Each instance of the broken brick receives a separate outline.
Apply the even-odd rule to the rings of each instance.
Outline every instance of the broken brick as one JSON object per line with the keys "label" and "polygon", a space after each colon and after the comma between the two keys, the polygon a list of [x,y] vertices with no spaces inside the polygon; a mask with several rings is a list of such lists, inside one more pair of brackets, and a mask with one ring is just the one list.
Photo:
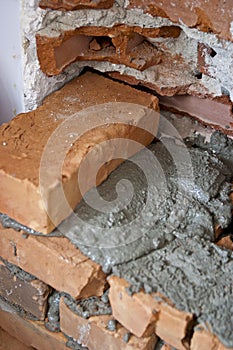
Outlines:
{"label": "broken brick", "polygon": [[209,332],[202,326],[197,326],[193,335],[191,341],[190,349],[193,350],[229,350],[233,348],[231,348],[225,347],[218,339],[216,336]]}
{"label": "broken brick", "polygon": [[47,308],[47,300],[50,290],[50,289],[46,284],[35,278],[25,279],[18,277],[17,274],[12,273],[5,265],[5,264],[0,261],[0,295],[11,303],[15,304],[27,312],[28,312],[40,320],[44,320]]}
{"label": "broken brick", "polygon": [[57,290],[69,293],[75,298],[83,298],[95,295],[102,295],[106,283],[105,279],[105,275],[102,271],[101,267],[87,258],[77,249],[70,243],[68,239],[61,237],[39,237],[29,236],[27,239],[23,238],[22,234],[12,229],[5,229],[0,226],[0,256],[21,268]]}
{"label": "broken brick", "polygon": [[141,0],[130,0],[128,3],[128,9],[141,9],[144,13],[148,13],[153,16],[159,16],[169,18],[172,22],[179,23],[183,23],[188,26],[193,28],[193,27],[205,32],[212,32],[221,38],[233,41],[230,27],[233,16],[233,11],[231,1],[221,1],[215,0],[210,3],[203,0],[198,0],[194,2],[191,0],[182,1],[176,0],[173,1],[165,0],[158,2],[151,0],[139,1]]}
{"label": "broken brick", "polygon": [[[44,103],[35,111],[19,115],[7,124],[3,124],[0,128],[0,191],[1,195],[0,206],[0,211],[21,223],[35,230],[45,233],[49,233],[63,220],[72,213],[72,209],[81,201],[82,197],[77,179],[79,167],[88,152],[101,143],[101,151],[97,152],[86,173],[91,175],[83,180],[86,191],[105,180],[108,175],[121,163],[123,159],[114,160],[116,150],[112,144],[115,137],[123,139],[130,144],[132,139],[145,146],[151,142],[158,126],[158,118],[151,123],[147,108],[139,115],[135,111],[132,115],[128,113],[121,113],[121,123],[110,122],[115,117],[107,111],[99,113],[94,109],[88,114],[88,118],[84,115],[80,116],[78,112],[89,107],[112,102],[125,102],[145,106],[158,111],[158,99],[153,95],[139,91],[93,73],[88,72],[65,85],[61,90],[55,92],[45,99]],[[104,146],[111,154],[112,158],[107,160],[98,173],[97,179],[90,180],[96,161],[100,154],[105,155]],[[131,147],[132,155],[140,149]],[[117,111],[116,107],[109,105],[112,110]],[[147,126],[151,129],[151,133],[145,130]],[[43,158],[47,163],[43,166]],[[108,141],[107,146],[103,141]],[[79,116],[79,123],[76,121]]]}
{"label": "broken brick", "polygon": [[124,340],[124,336],[128,331],[118,323],[116,327],[116,331],[112,331],[108,329],[108,323],[113,317],[108,315],[93,316],[88,319],[85,319],[75,313],[66,305],[63,298],[61,298],[60,305],[60,322],[61,330],[67,335],[75,339],[84,346],[87,346],[91,350],[99,349],[104,350],[112,349],[113,350],[137,350],[153,350],[157,340],[156,336],[153,333],[151,336],[143,338],[138,338],[132,335],[127,343]]}
{"label": "broken brick", "polygon": [[126,281],[115,276],[113,276],[108,279],[110,286],[109,298],[112,309],[113,317],[121,323],[124,327],[137,336],[140,337],[155,333],[166,342],[179,350],[185,350],[187,346],[185,340],[189,329],[193,321],[193,315],[178,310],[170,304],[168,300],[164,299],[164,301],[160,295],[152,294],[147,294],[143,292],[136,293],[132,295],[128,294],[126,289],[129,285]]}
{"label": "broken brick", "polygon": [[180,34],[180,28],[175,26],[166,26],[159,28],[143,28],[136,26],[132,27],[124,25],[118,25],[111,27],[98,27],[92,26],[82,27],[67,31],[63,31],[58,35],[52,36],[41,30],[37,35],[37,52],[41,68],[45,74],[50,76],[59,74],[71,63],[78,60],[85,61],[107,61],[118,64],[124,64],[135,69],[142,70],[160,63],[162,54],[160,50],[149,42],[146,38],[165,37],[178,37]]}
{"label": "broken brick", "polygon": [[96,1],[88,0],[68,0],[70,1],[64,0],[40,0],[39,6],[44,9],[49,8],[54,10],[67,11],[83,9],[107,9],[113,6],[114,0],[94,0]]}
{"label": "broken brick", "polygon": [[225,97],[212,99],[213,98],[201,98],[197,96],[183,95],[177,95],[172,97],[162,96],[160,98],[160,102],[161,106],[176,112],[183,113],[190,115],[194,117],[204,125],[208,125],[229,135],[233,135],[233,121],[232,104],[226,96]]}
{"label": "broken brick", "polygon": [[40,321],[31,321],[23,318],[19,316],[11,306],[4,301],[0,300],[0,327],[24,344],[28,347],[32,347],[38,350],[69,350],[66,346],[67,339],[61,332],[57,333],[53,333],[49,331],[44,327],[44,323]]}

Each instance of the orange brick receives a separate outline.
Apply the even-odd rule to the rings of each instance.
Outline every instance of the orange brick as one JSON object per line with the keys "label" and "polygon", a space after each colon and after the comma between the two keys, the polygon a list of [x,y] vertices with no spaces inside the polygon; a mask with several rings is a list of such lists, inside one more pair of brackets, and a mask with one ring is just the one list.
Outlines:
{"label": "orange brick", "polygon": [[143,28],[136,26],[118,25],[111,27],[100,27],[92,26],[82,27],[67,31],[62,32],[59,36],[48,36],[47,33],[43,34],[43,30],[37,34],[37,52],[41,68],[45,74],[49,76],[59,74],[71,63],[77,60],[86,61],[107,61],[118,64],[122,64],[139,70],[143,70],[161,62],[162,52],[149,42],[146,37],[154,38],[157,37],[178,37],[180,34],[180,28],[176,26],[166,26],[159,28]]}
{"label": "orange brick", "polygon": [[99,316],[93,316],[88,319],[84,319],[73,312],[65,303],[63,298],[61,298],[60,307],[60,320],[61,330],[67,335],[75,339],[83,345],[88,347],[91,350],[101,349],[102,350],[137,350],[153,350],[157,340],[156,336],[154,334],[145,338],[138,338],[132,335],[127,343],[122,339],[128,331],[118,323],[116,331],[111,331],[107,329],[108,321],[112,319],[112,317],[107,315]]}
{"label": "orange brick", "polygon": [[[0,301],[0,325],[3,329],[28,347],[32,347],[38,350],[69,350],[66,346],[66,337],[61,333],[54,333],[50,332],[45,328],[43,323],[39,321],[30,321],[20,317],[9,305],[2,301]],[[18,348],[11,348],[11,350],[16,349],[18,350]]]}
{"label": "orange brick", "polygon": [[[154,96],[134,89],[98,75],[88,72],[67,84],[60,90],[47,97],[42,106],[35,111],[19,115],[7,124],[3,124],[0,128],[0,212],[4,213],[23,224],[43,233],[51,232],[59,223],[67,217],[81,200],[82,196],[77,179],[79,167],[85,155],[97,145],[101,145],[97,152],[92,152],[92,161],[88,163],[87,174],[92,174],[97,159],[108,151],[108,155],[111,159],[102,159],[107,162],[101,167],[96,180],[90,180],[91,175],[82,179],[86,191],[105,180],[109,174],[122,160],[112,162],[109,160],[120,157],[115,156],[116,148],[113,139],[120,138],[125,140],[123,148],[127,148],[126,144],[133,140],[142,145],[148,145],[154,137],[144,129],[149,122],[152,133],[156,131],[158,124],[158,117],[152,125],[146,109],[144,115],[135,112],[131,114],[121,113],[121,123],[116,123],[113,115],[105,110],[105,117],[102,109],[98,114],[94,108],[87,117],[77,119],[72,117],[85,108],[111,102],[123,102],[137,104],[158,110],[158,99]],[[47,148],[47,162],[45,166],[41,165],[42,158]],[[52,138],[55,143],[54,147],[46,145]],[[133,154],[138,151],[138,147],[129,147]],[[108,107],[115,111],[117,106],[112,107]],[[44,170],[40,174],[40,166]],[[107,145],[102,141],[108,141]],[[39,186],[42,180],[43,185]]]}
{"label": "orange brick", "polygon": [[39,6],[44,9],[46,8],[50,8],[54,10],[70,10],[89,9],[93,8],[94,9],[104,9],[112,7],[114,0],[98,0],[94,1],[90,0],[68,0],[70,1],[64,0],[40,0]]}
{"label": "orange brick", "polygon": [[171,1],[165,0],[158,2],[151,0],[139,1],[141,0],[130,0],[129,3],[128,8],[136,8],[141,9],[146,13],[156,16],[166,17],[176,23],[183,23],[190,27],[194,27],[205,32],[213,32],[220,37],[232,41],[232,36],[230,30],[233,14],[232,4],[230,0],[225,1],[223,0],[214,0],[210,3],[203,0],[197,0],[194,2],[191,0],[182,1],[178,0]]}
{"label": "orange brick", "polygon": [[[188,330],[193,321],[193,315],[188,313],[182,312],[170,305],[168,300],[162,301],[161,296],[153,294],[146,294],[143,292],[136,293],[132,295],[128,295],[126,288],[128,284],[126,281],[115,276],[108,278],[110,286],[109,298],[112,309],[113,316],[132,333],[139,337],[151,334],[154,332],[162,339],[166,342],[179,350],[183,350],[186,349],[187,344],[183,344]],[[157,300],[159,296],[161,300]]]}
{"label": "orange brick", "polygon": [[12,303],[20,306],[25,311],[30,313],[36,317],[40,320],[44,320],[47,308],[47,301],[50,289],[46,284],[39,280],[34,278],[27,280],[19,278],[17,274],[15,276],[0,260],[0,295],[7,300]]}
{"label": "orange brick", "polygon": [[33,348],[25,345],[0,328],[0,350],[33,350]]}
{"label": "orange brick", "polygon": [[101,267],[87,258],[77,249],[70,243],[68,239],[59,237],[39,237],[29,236],[27,239],[23,238],[22,234],[12,229],[5,229],[0,226],[0,256],[38,278],[58,291],[63,291],[69,293],[75,298],[83,298],[95,295],[102,295],[105,284],[105,275],[102,271]]}
{"label": "orange brick", "polygon": [[233,349],[233,348],[228,348],[223,345],[218,339],[216,336],[209,332],[201,326],[197,326],[192,338],[191,343],[191,350],[228,350]]}

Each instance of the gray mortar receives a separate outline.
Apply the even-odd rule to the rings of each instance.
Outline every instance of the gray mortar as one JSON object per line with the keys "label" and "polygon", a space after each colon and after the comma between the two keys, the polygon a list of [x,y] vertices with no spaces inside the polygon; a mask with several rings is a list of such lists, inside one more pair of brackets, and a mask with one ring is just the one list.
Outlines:
{"label": "gray mortar", "polygon": [[103,295],[102,297],[98,297],[94,296],[92,297],[79,300],[74,300],[71,296],[67,295],[64,297],[64,301],[67,306],[74,312],[81,317],[88,319],[89,317],[103,315],[110,315],[112,314],[112,310],[108,299],[108,291],[106,291]]}
{"label": "gray mortar", "polygon": [[209,142],[206,142],[204,137],[199,134],[194,133],[193,136],[187,139],[187,142],[189,142],[194,146],[198,146],[198,147],[206,150],[213,154],[213,153],[217,155],[222,161],[224,163],[228,166],[231,171],[232,175],[233,173],[233,140],[222,133],[218,131],[216,131],[211,135],[210,140]]}
{"label": "gray mortar", "polygon": [[60,330],[60,318],[59,305],[60,301],[61,293],[54,291],[50,296],[48,299],[48,308],[47,315],[45,323],[46,328],[51,331],[54,332],[59,332]]}
{"label": "gray mortar", "polygon": [[[20,315],[23,318],[30,319],[28,320],[38,321],[39,319],[29,312],[23,309],[18,305],[14,303],[10,303],[8,300],[1,296],[0,297],[0,309],[2,308],[4,311],[12,313],[16,313]],[[5,307],[1,308],[3,307],[1,307],[5,302]]]}
{"label": "gray mortar", "polygon": [[[159,168],[152,173],[148,186],[144,173],[134,163],[143,164],[147,154],[145,149],[117,168],[103,184],[99,186],[99,192],[105,199],[110,201],[116,198],[115,186],[123,178],[128,178],[134,186],[133,200],[122,210],[105,214],[97,211],[89,206],[86,202],[82,201],[76,210],[76,215],[84,221],[76,222],[77,217],[70,217],[53,233],[57,234],[61,230],[84,254],[102,265],[103,269],[126,279],[131,285],[131,293],[143,288],[147,292],[158,291],[162,293],[172,301],[178,309],[194,313],[197,317],[197,321],[205,325],[228,347],[233,347],[233,330],[232,304],[233,300],[232,281],[233,254],[211,243],[214,239],[214,224],[220,222],[223,228],[228,226],[231,220],[231,204],[229,198],[231,172],[224,163],[226,158],[231,159],[231,142],[227,139],[223,144],[225,148],[220,151],[216,152],[219,141],[212,139],[212,151],[198,147],[188,142],[189,152],[195,180],[193,184],[186,168],[186,162],[182,163],[182,159],[184,148],[179,142],[162,135],[161,141],[148,147],[152,154],[156,156],[159,163]],[[143,206],[149,197],[151,201],[149,210],[140,222],[140,229],[136,231],[131,229],[129,223],[142,212]],[[184,176],[177,177],[178,172],[175,168],[173,160],[165,146],[170,150],[175,150],[176,157],[182,166]],[[166,180],[164,184],[163,177],[159,172],[162,168]],[[127,235],[122,234],[122,227],[128,229]],[[156,180],[155,185],[151,185],[152,178]],[[103,242],[107,242],[109,247],[103,247]],[[131,243],[125,243],[129,236]]]}
{"label": "gray mortar", "polygon": [[[69,218],[60,227],[65,234],[84,254],[102,265],[104,270],[108,271],[114,265],[135,259],[156,249],[164,247],[177,236],[183,235],[204,237],[209,241],[214,240],[214,231],[213,222],[218,222],[225,228],[231,221],[231,207],[228,196],[230,185],[226,180],[230,177],[229,171],[217,157],[197,148],[190,149],[190,151],[195,179],[195,184],[190,187],[187,178],[179,178],[179,191],[177,187],[177,175],[171,157],[161,142],[152,145],[148,148],[157,158],[166,176],[166,183],[162,182],[154,172],[151,177],[156,177],[156,186],[151,185],[149,189],[150,199],[149,209],[142,217],[140,223],[137,227],[137,231],[129,225],[143,209],[147,198],[147,184],[141,170],[137,168],[133,162],[141,163],[145,157],[145,150],[142,151],[116,169],[103,184],[99,186],[99,191],[109,201],[115,199],[116,194],[113,190],[122,178],[128,178],[134,186],[134,197],[128,206],[119,212],[106,214],[89,207],[87,203],[82,201],[76,210],[76,215],[84,221],[77,221],[75,216]],[[176,145],[177,152],[184,147]],[[108,247],[103,246],[104,242],[108,242]],[[188,225],[190,232],[185,232]],[[179,233],[174,230],[179,227]]]}
{"label": "gray mortar", "polygon": [[30,282],[36,279],[36,277],[26,272],[17,266],[13,264],[10,263],[4,259],[0,257],[0,260],[4,263],[7,268],[11,273],[11,274],[16,276],[18,278],[24,281],[29,282]]}
{"label": "gray mortar", "polygon": [[88,348],[86,347],[81,346],[77,341],[70,337],[66,336],[68,340],[67,339],[66,346],[69,348],[73,350],[88,350]]}

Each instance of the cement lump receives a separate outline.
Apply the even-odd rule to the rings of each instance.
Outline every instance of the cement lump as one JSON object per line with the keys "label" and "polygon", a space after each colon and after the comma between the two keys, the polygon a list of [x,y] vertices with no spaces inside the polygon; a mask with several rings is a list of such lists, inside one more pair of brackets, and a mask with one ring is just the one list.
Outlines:
{"label": "cement lump", "polygon": [[106,291],[103,295],[102,297],[98,297],[94,296],[89,298],[78,300],[78,301],[67,295],[64,296],[64,301],[67,306],[74,312],[78,315],[86,319],[93,316],[106,315],[111,315],[112,313],[111,307],[108,298],[108,291]]}

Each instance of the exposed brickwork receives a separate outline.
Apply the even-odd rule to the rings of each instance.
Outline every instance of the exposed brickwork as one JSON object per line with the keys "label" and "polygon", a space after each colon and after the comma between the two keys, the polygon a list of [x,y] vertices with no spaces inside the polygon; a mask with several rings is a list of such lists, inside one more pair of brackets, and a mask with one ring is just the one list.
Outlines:
{"label": "exposed brickwork", "polygon": [[87,346],[89,350],[94,350],[98,349],[105,350],[111,349],[112,350],[153,350],[157,340],[156,336],[153,333],[151,336],[144,338],[138,338],[132,335],[127,343],[123,340],[124,336],[128,331],[118,323],[116,331],[111,331],[107,329],[108,321],[112,319],[112,317],[107,315],[90,317],[89,319],[85,319],[79,316],[69,309],[62,297],[60,305],[61,330],[66,334],[71,337],[78,340],[83,346]]}
{"label": "exposed brickwork", "polygon": [[56,290],[66,292],[70,294],[75,298],[83,298],[95,295],[102,295],[106,281],[105,276],[100,266],[88,259],[65,238],[37,237],[30,236],[26,239],[22,237],[21,233],[11,229],[4,229],[0,226],[0,256],[30,273],[51,286]]}
{"label": "exposed brickwork", "polygon": [[[98,75],[88,72],[67,84],[60,90],[50,95],[39,108],[35,111],[19,115],[7,124],[3,124],[0,128],[0,191],[1,195],[0,212],[4,213],[23,224],[38,231],[45,233],[51,232],[60,222],[70,215],[72,209],[81,201],[82,197],[77,180],[77,173],[81,162],[86,153],[104,141],[109,141],[117,137],[123,138],[129,142],[133,139],[143,145],[148,145],[154,137],[148,132],[143,132],[138,126],[147,124],[147,115],[141,116],[134,114],[132,123],[132,116],[125,113],[124,119],[121,124],[110,123],[111,116],[107,115],[108,121],[103,126],[103,114],[97,116],[93,110],[93,120],[89,117],[78,124],[75,118],[68,118],[76,115],[80,110],[103,103],[116,102],[124,102],[137,104],[158,110],[158,99],[154,96],[134,89],[123,85]],[[63,131],[60,135],[59,141],[49,151],[51,158],[43,174],[45,175],[49,166],[50,183],[43,185],[44,192],[42,197],[40,183],[41,179],[40,170],[42,157],[49,138],[55,139],[55,131],[59,133],[59,129]],[[95,183],[90,183],[89,178],[85,179],[85,186],[86,190],[101,183],[116,167],[122,160],[105,163],[99,172]],[[96,161],[94,157],[87,172],[91,174]],[[58,128],[67,121],[66,130],[70,129],[70,133]],[[108,151],[115,152],[108,142]],[[44,176],[44,181],[48,181],[48,176]],[[94,128],[93,123],[96,123],[98,127]],[[101,151],[104,155],[104,145]],[[132,150],[132,154],[138,150]],[[64,153],[64,159],[60,157]],[[61,168],[64,160],[64,165],[62,169]],[[64,194],[67,201],[64,201]],[[72,140],[69,135],[73,135]]]}
{"label": "exposed brickwork", "polygon": [[0,328],[0,350],[33,350],[33,348],[25,345]]}
{"label": "exposed brickwork", "polygon": [[106,9],[112,7],[114,0],[95,0],[97,1],[89,0],[40,0],[39,6],[44,9],[49,8],[55,10],[69,10],[90,9]]}
{"label": "exposed brickwork", "polygon": [[[48,331],[44,326],[42,322],[38,321],[30,321],[23,318],[18,315],[9,305],[2,301],[0,301],[0,327],[1,327],[10,334],[28,347],[32,347],[38,350],[69,350],[66,346],[67,339],[61,332],[57,333],[53,333]],[[18,348],[11,348],[11,350],[16,349],[18,350]]]}
{"label": "exposed brickwork", "polygon": [[40,320],[44,320],[47,308],[47,300],[50,290],[48,286],[39,280],[35,279],[30,281],[24,280],[15,275],[0,261],[0,295],[12,303],[20,306],[24,310],[30,313],[36,317]]}
{"label": "exposed brickwork", "polygon": [[194,315],[179,311],[170,305],[168,303],[168,299],[164,302],[158,300],[158,296],[150,294],[146,294],[142,292],[134,294],[132,296],[127,293],[126,288],[128,284],[126,281],[117,277],[109,277],[110,289],[109,297],[112,309],[113,315],[117,320],[134,334],[139,337],[155,333],[162,339],[179,350],[185,350],[187,345],[185,341],[189,327],[193,320],[193,316]]}
{"label": "exposed brickwork", "polygon": [[199,0],[195,1],[191,0],[182,1],[176,0],[173,1],[165,0],[158,2],[151,0],[142,1],[138,0],[130,0],[129,3],[128,8],[133,8],[142,9],[145,13],[149,13],[153,16],[158,16],[165,17],[176,23],[182,22],[188,26],[193,28],[194,27],[205,32],[212,32],[216,34],[220,37],[229,40],[233,40],[230,30],[230,26],[233,19],[233,9],[231,0],[215,0],[210,3],[203,0]]}
{"label": "exposed brickwork", "polygon": [[119,25],[112,27],[100,27],[90,26],[62,32],[59,36],[53,37],[41,33],[37,34],[37,52],[41,68],[48,76],[59,74],[71,63],[77,60],[86,61],[90,60],[97,61],[108,61],[114,63],[124,64],[130,67],[142,70],[160,63],[162,54],[157,48],[146,40],[146,37],[154,38],[159,37],[164,38],[171,37],[175,38],[179,36],[180,32],[179,28],[174,26],[157,28],[151,28],[131,27],[124,25]]}
{"label": "exposed brickwork", "polygon": [[[208,125],[227,134],[232,135],[233,133],[233,104],[226,95],[218,98],[214,98],[208,94],[204,97],[207,92],[200,84],[196,91],[192,91],[188,88],[192,83],[192,77],[187,76],[187,80],[179,80],[179,77],[183,75],[182,66],[184,70],[188,67],[182,64],[176,67],[177,76],[174,76],[174,87],[167,88],[167,86],[162,85],[170,74],[164,65],[160,73],[158,69],[160,80],[152,83],[116,72],[110,72],[108,73],[111,77],[135,86],[144,86],[152,90],[161,95],[159,98],[161,107],[179,113],[193,116],[195,118],[204,125]],[[187,69],[184,74],[188,73]]]}

